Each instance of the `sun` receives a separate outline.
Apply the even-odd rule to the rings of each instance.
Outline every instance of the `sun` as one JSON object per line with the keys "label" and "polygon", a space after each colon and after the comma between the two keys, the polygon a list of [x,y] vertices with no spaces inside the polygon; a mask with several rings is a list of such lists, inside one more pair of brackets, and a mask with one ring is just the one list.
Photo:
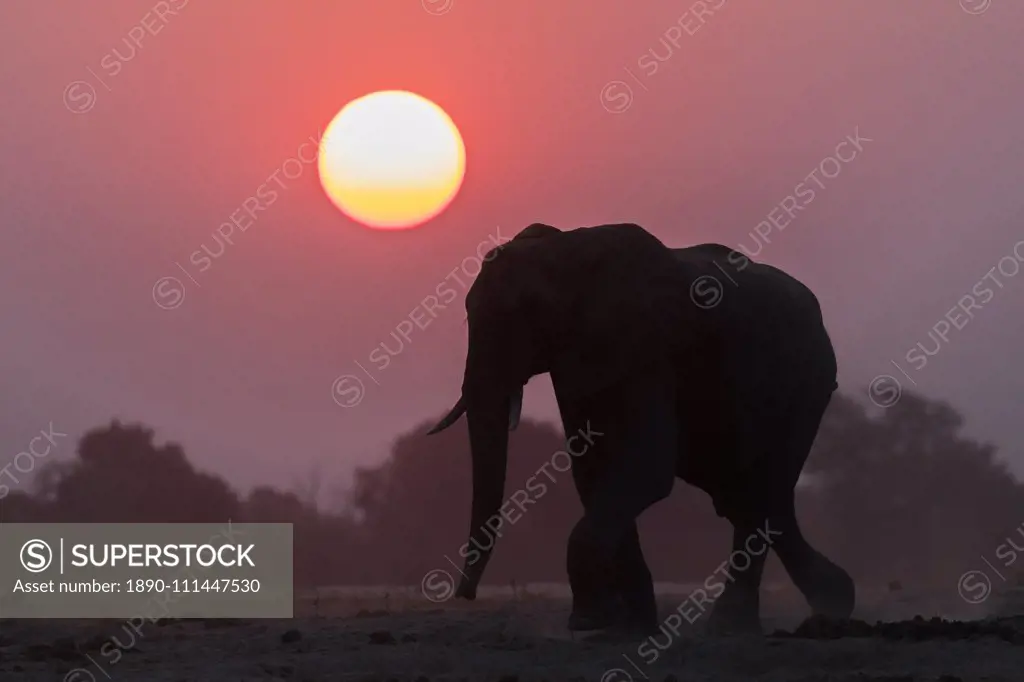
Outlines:
{"label": "sun", "polygon": [[318,164],[321,183],[330,200],[345,214],[364,225],[379,229],[407,229],[421,225],[444,211],[459,191],[465,174],[465,148],[460,134],[451,118],[438,106],[422,96],[406,91],[379,91],[355,99],[342,108],[325,130],[321,141]]}

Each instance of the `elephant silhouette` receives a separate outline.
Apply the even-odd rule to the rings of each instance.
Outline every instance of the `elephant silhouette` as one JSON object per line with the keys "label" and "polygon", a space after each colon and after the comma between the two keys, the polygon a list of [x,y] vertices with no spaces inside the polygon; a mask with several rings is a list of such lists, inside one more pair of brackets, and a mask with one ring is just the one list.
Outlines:
{"label": "elephant silhouette", "polygon": [[466,414],[471,447],[473,492],[468,549],[457,596],[473,600],[494,546],[479,540],[503,503],[509,430],[519,422],[524,384],[535,375],[549,372],[566,435],[588,427],[601,434],[572,465],[572,476],[585,512],[568,537],[566,567],[574,600],[568,628],[579,631],[614,628],[651,633],[658,625],[652,576],[643,555],[635,519],[646,509],[669,495],[677,477],[705,491],[733,528],[733,554],[746,558],[718,593],[705,595],[713,607],[708,626],[716,632],[760,632],[759,588],[768,547],[773,549],[815,613],[847,619],[855,606],[855,585],[848,574],[806,542],[796,519],[793,492],[836,384],[836,357],[816,298],[806,286],[780,270],[716,243],[672,249],[637,224],[613,224],[565,230],[536,222],[491,253],[466,296],[469,343],[460,399],[431,433],[444,429]]}

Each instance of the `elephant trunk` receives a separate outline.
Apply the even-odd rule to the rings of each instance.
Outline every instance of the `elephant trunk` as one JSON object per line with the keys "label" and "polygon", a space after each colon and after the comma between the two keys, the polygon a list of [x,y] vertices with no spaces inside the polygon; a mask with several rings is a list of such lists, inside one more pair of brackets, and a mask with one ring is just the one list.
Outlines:
{"label": "elephant trunk", "polygon": [[508,433],[511,402],[509,396],[501,395],[496,397],[479,398],[470,402],[467,407],[467,416],[471,449],[473,492],[470,530],[467,544],[460,553],[465,559],[463,574],[457,595],[470,600],[475,599],[477,589],[496,541],[498,524],[500,519],[499,512],[503,502],[508,450]]}

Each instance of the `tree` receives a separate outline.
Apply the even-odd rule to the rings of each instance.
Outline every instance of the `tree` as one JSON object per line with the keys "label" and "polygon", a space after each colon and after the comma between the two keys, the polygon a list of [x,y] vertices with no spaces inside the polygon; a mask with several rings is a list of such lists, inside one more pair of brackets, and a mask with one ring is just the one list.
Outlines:
{"label": "tree", "polygon": [[88,431],[78,442],[77,458],[67,462],[51,462],[40,475],[40,498],[50,504],[54,518],[69,522],[222,522],[238,517],[240,509],[237,496],[221,478],[195,470],[178,444],[155,445],[153,430],[140,425],[123,425],[115,419],[109,426]]}
{"label": "tree", "polygon": [[[218,477],[196,470],[178,443],[156,444],[152,428],[114,422],[83,434],[72,460],[47,462],[37,477],[32,495],[15,491],[0,501],[0,522],[248,522],[293,524],[296,585],[381,584],[418,585],[426,572],[441,568],[456,577],[468,531],[471,484],[469,441],[465,421],[435,436],[426,436],[427,422],[398,437],[385,461],[356,470],[348,509],[334,513],[317,509],[314,484],[299,494],[261,485],[243,498]],[[963,418],[949,405],[908,392],[882,415],[871,415],[859,401],[835,394],[805,469],[815,483],[798,493],[798,515],[813,543],[850,570],[861,584],[938,582],[946,589],[1013,533],[1024,518],[1024,487],[1011,476],[993,445],[972,441],[962,434]],[[488,582],[565,581],[565,540],[582,512],[565,456],[555,456],[564,447],[564,436],[555,426],[527,419],[511,434],[505,494],[507,516],[487,576]],[[657,581],[703,581],[730,553],[730,528],[702,492],[678,481],[672,496],[648,510],[640,520],[643,549]],[[780,577],[777,561],[768,572]]]}

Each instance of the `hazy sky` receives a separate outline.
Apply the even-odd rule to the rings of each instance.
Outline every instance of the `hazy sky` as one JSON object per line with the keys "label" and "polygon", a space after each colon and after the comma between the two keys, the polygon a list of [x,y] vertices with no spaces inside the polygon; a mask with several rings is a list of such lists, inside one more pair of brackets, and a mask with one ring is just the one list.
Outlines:
{"label": "hazy sky", "polygon": [[[609,2],[595,0],[226,2],[107,0],[101,4],[17,0],[0,4],[0,302],[4,325],[0,467],[49,424],[74,436],[115,416],[154,425],[160,439],[178,440],[195,462],[244,486],[265,482],[288,488],[320,465],[330,485],[343,482],[356,464],[380,460],[394,435],[444,411],[458,395],[465,350],[463,299],[480,242],[507,238],[534,220],[566,228],[619,221],[639,222],[672,247],[711,241],[744,247],[799,277],[818,294],[839,356],[841,389],[864,397],[874,376],[887,373],[964,411],[970,434],[994,441],[1024,474],[1021,420],[1024,275],[1012,252],[1024,237],[1023,3],[996,0],[912,0],[869,7],[860,0],[740,0]],[[313,165],[290,162],[348,100],[379,89],[411,89],[439,103],[460,127],[467,147],[467,176],[461,194],[443,215],[416,231],[374,232],[348,221],[324,197]],[[275,203],[203,270],[189,259],[204,245],[217,253],[212,233],[267,182],[279,182]],[[439,285],[458,295],[425,329],[414,327],[404,348],[382,369],[380,342],[396,349],[392,334]],[[556,415],[549,382],[537,378],[527,388],[526,413]],[[922,368],[906,357],[938,325],[948,338]],[[366,389],[358,405],[343,407],[359,386],[347,378],[332,398],[332,384],[344,374],[359,377]],[[950,313],[970,293],[980,309]],[[70,437],[55,452],[71,455]]]}

